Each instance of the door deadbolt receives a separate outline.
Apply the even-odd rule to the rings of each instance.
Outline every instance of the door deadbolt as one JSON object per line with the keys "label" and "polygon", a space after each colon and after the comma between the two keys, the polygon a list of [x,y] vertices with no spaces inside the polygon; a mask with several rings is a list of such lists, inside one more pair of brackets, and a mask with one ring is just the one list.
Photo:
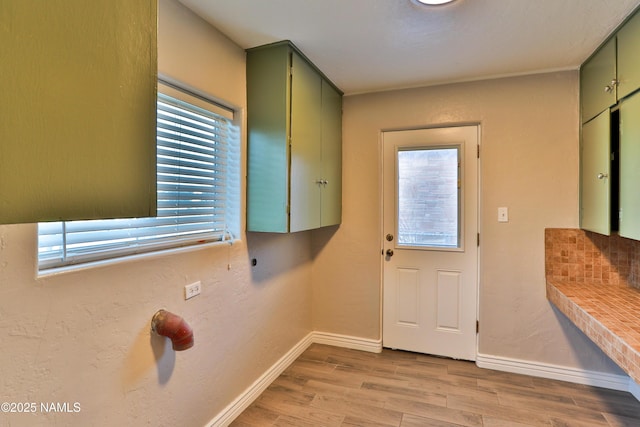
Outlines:
{"label": "door deadbolt", "polygon": [[386,240],[390,242],[393,241],[394,237],[392,234],[387,234],[386,236]]}

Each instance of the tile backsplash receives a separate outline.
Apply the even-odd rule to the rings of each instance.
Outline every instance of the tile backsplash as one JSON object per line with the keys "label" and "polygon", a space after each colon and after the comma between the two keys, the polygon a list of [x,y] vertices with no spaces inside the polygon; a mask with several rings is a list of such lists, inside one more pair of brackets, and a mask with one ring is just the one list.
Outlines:
{"label": "tile backsplash", "polygon": [[606,236],[591,232],[578,229],[570,229],[550,228],[545,230],[545,267],[546,277],[569,282],[629,286],[640,289],[640,241],[631,240],[614,235]]}

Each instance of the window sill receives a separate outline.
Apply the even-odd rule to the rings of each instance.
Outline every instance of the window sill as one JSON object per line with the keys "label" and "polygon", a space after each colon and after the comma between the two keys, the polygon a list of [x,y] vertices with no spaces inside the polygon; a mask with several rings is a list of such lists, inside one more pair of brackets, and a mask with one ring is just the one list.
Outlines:
{"label": "window sill", "polygon": [[37,270],[36,279],[43,279],[60,275],[103,267],[149,259],[174,255],[203,250],[216,247],[232,245],[241,241],[238,239],[233,240],[219,241],[187,246],[173,248],[113,258],[70,265],[59,267],[50,268],[43,270]]}

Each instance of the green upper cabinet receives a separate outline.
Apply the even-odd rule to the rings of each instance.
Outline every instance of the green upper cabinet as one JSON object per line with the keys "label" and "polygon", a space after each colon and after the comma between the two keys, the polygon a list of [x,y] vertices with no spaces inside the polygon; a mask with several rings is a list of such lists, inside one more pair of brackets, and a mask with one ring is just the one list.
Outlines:
{"label": "green upper cabinet", "polygon": [[290,42],[284,41],[247,50],[247,111],[248,133],[247,220],[247,231],[287,233],[313,229],[329,225],[339,224],[341,220],[341,175],[342,93]]}
{"label": "green upper cabinet", "polygon": [[582,116],[582,123],[586,122],[615,104],[617,100],[616,95],[616,39],[614,37],[605,44],[588,60],[583,64],[580,70],[581,104]]}
{"label": "green upper cabinet", "polygon": [[640,240],[640,193],[639,189],[640,181],[640,93],[622,101],[620,108],[620,175],[619,192],[620,196],[619,229],[619,234],[624,237]]}
{"label": "green upper cabinet", "polygon": [[622,99],[630,94],[640,88],[640,14],[636,13],[629,21],[627,21],[617,34],[617,81],[618,79],[617,95],[618,99]]}
{"label": "green upper cabinet", "polygon": [[67,0],[61,1],[3,0],[0,4],[0,91],[3,101],[0,105],[0,223],[18,223],[61,220],[154,216],[156,211],[156,158],[157,0]]}
{"label": "green upper cabinet", "polygon": [[582,129],[580,202],[580,225],[583,229],[607,235],[611,233],[611,184],[610,155],[611,151],[610,140],[610,131],[611,127],[610,113],[608,109],[584,125]]}

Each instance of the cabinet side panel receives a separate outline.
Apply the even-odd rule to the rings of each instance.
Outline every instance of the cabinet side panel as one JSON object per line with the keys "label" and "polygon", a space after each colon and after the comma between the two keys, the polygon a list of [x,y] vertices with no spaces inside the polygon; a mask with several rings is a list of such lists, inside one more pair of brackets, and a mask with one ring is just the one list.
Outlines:
{"label": "cabinet side panel", "polygon": [[320,75],[304,60],[297,53],[293,53],[293,62],[291,120],[291,232],[318,228],[320,224],[320,193],[323,185],[319,182],[322,178],[321,173],[321,112],[322,81]]}
{"label": "cabinet side panel", "polygon": [[0,106],[0,223],[33,222],[39,221],[153,216],[156,212],[156,109],[157,61],[157,2],[153,0],[141,1],[115,0],[44,2],[11,0],[0,5],[0,25],[2,36],[0,47],[0,90],[4,98]]}
{"label": "cabinet side panel", "polygon": [[619,232],[621,236],[640,240],[640,193],[637,188],[640,181],[640,94],[636,94],[622,104],[620,110],[620,213]]}
{"label": "cabinet side panel", "polygon": [[342,96],[329,84],[323,79],[322,91],[322,176],[328,182],[323,188],[322,197],[321,226],[340,225],[342,209]]}
{"label": "cabinet side panel", "polygon": [[636,15],[623,26],[617,35],[617,54],[618,78],[619,82],[618,91],[618,98],[620,99],[640,88],[640,55],[637,54],[640,49],[640,13],[636,13]]}
{"label": "cabinet side panel", "polygon": [[610,119],[609,110],[607,110],[583,126],[582,135],[581,180],[581,228],[609,236],[610,232]]}
{"label": "cabinet side panel", "polygon": [[286,45],[270,49],[261,49],[247,52],[247,112],[248,134],[247,197],[247,231],[278,232],[288,232],[287,204],[288,200],[288,115],[289,86],[288,81],[289,49]]}

